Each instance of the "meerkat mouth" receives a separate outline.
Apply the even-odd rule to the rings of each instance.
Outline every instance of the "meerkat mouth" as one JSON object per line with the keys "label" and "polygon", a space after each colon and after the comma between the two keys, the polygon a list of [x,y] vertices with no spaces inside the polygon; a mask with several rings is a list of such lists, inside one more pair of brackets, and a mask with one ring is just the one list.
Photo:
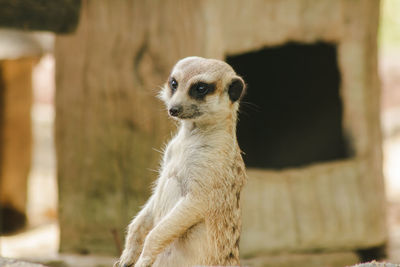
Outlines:
{"label": "meerkat mouth", "polygon": [[199,117],[203,115],[204,113],[200,111],[197,105],[192,104],[187,108],[182,113],[177,115],[177,118],[182,119],[194,119]]}
{"label": "meerkat mouth", "polygon": [[189,114],[183,114],[177,117],[180,119],[194,119],[199,117],[204,114],[201,112],[195,112],[197,113]]}

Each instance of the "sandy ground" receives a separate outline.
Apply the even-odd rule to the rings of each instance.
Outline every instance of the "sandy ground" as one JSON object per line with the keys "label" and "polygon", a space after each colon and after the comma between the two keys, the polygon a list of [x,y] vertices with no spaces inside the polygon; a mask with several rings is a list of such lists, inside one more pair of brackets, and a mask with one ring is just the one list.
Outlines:
{"label": "sandy ground", "polygon": [[[114,259],[107,257],[98,257],[90,259],[84,256],[70,255],[58,255],[59,241],[59,227],[57,221],[57,196],[56,167],[53,132],[54,118],[54,111],[52,103],[54,82],[49,76],[54,77],[54,59],[50,56],[46,56],[40,64],[38,71],[47,71],[47,76],[40,76],[34,81],[39,90],[35,91],[35,104],[32,111],[34,138],[34,147],[33,164],[28,187],[28,209],[29,227],[25,230],[12,236],[0,237],[0,256],[18,258],[38,259],[43,262],[43,258],[49,261],[65,261],[71,266],[111,266]],[[397,57],[385,56],[380,60],[381,77],[383,88],[382,93],[382,122],[385,138],[383,143],[385,184],[388,204],[388,230],[389,234],[388,253],[388,261],[395,263],[400,263],[400,93],[400,52]]]}

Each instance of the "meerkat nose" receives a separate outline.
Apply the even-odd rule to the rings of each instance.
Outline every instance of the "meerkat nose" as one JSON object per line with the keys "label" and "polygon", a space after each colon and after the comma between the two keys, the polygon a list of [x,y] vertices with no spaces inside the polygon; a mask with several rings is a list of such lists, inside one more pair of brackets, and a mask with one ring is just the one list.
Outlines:
{"label": "meerkat nose", "polygon": [[179,115],[182,112],[183,108],[181,105],[178,105],[174,106],[169,109],[169,113],[170,115],[175,117]]}

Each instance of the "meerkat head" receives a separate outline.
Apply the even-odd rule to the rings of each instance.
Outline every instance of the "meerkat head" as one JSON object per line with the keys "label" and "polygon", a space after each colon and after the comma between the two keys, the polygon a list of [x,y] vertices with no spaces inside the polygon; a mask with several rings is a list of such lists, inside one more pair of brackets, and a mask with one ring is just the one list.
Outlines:
{"label": "meerkat head", "polygon": [[245,85],[243,79],[236,74],[232,67],[223,61],[198,57],[187,57],[177,62],[170,75],[160,94],[160,98],[165,102],[170,116],[177,119],[198,121],[213,120],[220,118],[226,118],[227,114],[237,113],[239,102],[245,90]]}

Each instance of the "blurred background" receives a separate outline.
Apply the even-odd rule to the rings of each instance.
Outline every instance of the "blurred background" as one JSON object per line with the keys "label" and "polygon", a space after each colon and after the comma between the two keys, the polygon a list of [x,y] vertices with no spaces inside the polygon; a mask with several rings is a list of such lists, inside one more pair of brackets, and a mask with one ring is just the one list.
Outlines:
{"label": "blurred background", "polygon": [[244,266],[345,266],[375,259],[400,264],[400,0],[346,1],[219,1],[94,1],[62,0],[47,4],[32,0],[22,1],[1,0],[0,7],[0,257],[17,258],[53,266],[111,266],[122,249],[125,227],[147,199],[160,156],[158,150],[170,137],[175,127],[167,118],[161,103],[155,97],[174,63],[184,56],[195,55],[226,60],[248,82],[248,93],[242,104],[238,134],[239,143],[244,152],[250,180],[243,197],[243,229],[241,251]]}

